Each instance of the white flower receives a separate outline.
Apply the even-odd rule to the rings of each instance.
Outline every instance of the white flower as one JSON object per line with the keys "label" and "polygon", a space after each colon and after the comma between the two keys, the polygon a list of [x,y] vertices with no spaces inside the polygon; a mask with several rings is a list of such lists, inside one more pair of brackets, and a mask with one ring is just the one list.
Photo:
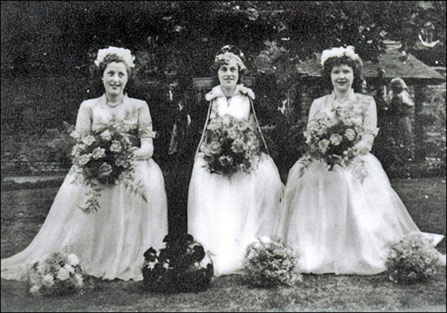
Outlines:
{"label": "white flower", "polygon": [[39,293],[40,287],[36,285],[34,285],[30,288],[30,292],[34,295],[40,294]]}
{"label": "white flower", "polygon": [[63,268],[66,270],[70,273],[74,273],[75,271],[73,267],[69,264],[65,264]]}
{"label": "white flower", "polygon": [[60,268],[58,272],[56,277],[58,277],[56,278],[62,281],[67,280],[70,276],[70,274],[68,270],[64,268]]}
{"label": "white flower", "polygon": [[47,263],[42,261],[40,262],[39,262],[37,266],[37,270],[39,273],[44,274],[47,270],[49,267]]}
{"label": "white flower", "polygon": [[326,153],[326,151],[329,145],[330,141],[326,139],[321,140],[318,144],[318,146],[320,150],[322,153]]}
{"label": "white flower", "polygon": [[338,134],[332,134],[330,138],[330,141],[332,145],[336,146],[340,144],[342,140],[342,136],[341,136]]}
{"label": "white flower", "polygon": [[120,142],[116,140],[113,140],[112,143],[111,147],[110,145],[110,150],[111,152],[115,152],[118,153],[122,151],[122,147]]}
{"label": "white flower", "polygon": [[152,270],[153,268],[154,270],[155,265],[159,263],[158,259],[157,259],[153,262],[148,262],[147,267],[147,268]]}
{"label": "white flower", "polygon": [[82,155],[76,158],[76,159],[75,163],[81,166],[85,165],[86,164],[90,161],[91,155],[92,154],[85,154],[87,155]]}
{"label": "white flower", "polygon": [[52,286],[54,282],[54,278],[52,274],[47,274],[42,277],[42,285],[46,287],[50,287]]}
{"label": "white flower", "polygon": [[167,261],[163,264],[163,268],[168,269],[169,269],[170,265],[169,260],[165,260]]}
{"label": "white flower", "polygon": [[122,58],[131,69],[135,66],[134,62],[135,58],[131,53],[132,52],[128,49],[122,48],[117,47],[109,46],[109,48],[103,49],[99,49],[98,51],[97,58],[94,62],[97,67],[99,67],[99,64],[103,61],[106,56],[110,54],[114,54]]}
{"label": "white flower", "polygon": [[71,137],[75,139],[79,139],[81,137],[81,133],[79,131],[75,130],[71,132],[70,135]]}
{"label": "white flower", "polygon": [[110,130],[108,129],[106,130],[100,134],[100,137],[105,140],[108,141],[110,141],[112,138],[112,134]]}
{"label": "white flower", "polygon": [[77,256],[74,254],[72,253],[67,256],[68,263],[73,266],[77,266],[79,264],[79,260]]}
{"label": "white flower", "polygon": [[322,52],[321,59],[321,65],[324,66],[324,64],[329,58],[336,57],[341,57],[345,56],[353,60],[353,61],[357,61],[361,62],[360,57],[354,51],[354,47],[352,46],[345,47],[347,48],[342,47],[327,49]]}
{"label": "white flower", "polygon": [[104,157],[105,155],[105,149],[103,148],[98,147],[93,150],[92,155],[93,159],[97,160]]}
{"label": "white flower", "polygon": [[84,137],[83,137],[81,141],[88,146],[90,146],[95,140],[95,138],[93,136],[89,135]]}

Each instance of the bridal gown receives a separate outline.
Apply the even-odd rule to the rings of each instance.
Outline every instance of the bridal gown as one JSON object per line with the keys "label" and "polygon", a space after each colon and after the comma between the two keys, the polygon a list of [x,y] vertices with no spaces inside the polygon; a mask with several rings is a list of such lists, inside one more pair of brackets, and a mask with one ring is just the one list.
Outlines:
{"label": "bridal gown", "polygon": [[[200,152],[196,156],[190,183],[188,198],[188,231],[199,242],[210,255],[214,265],[214,274],[217,276],[239,272],[242,268],[247,246],[254,241],[257,237],[273,235],[283,188],[277,167],[270,156],[263,152],[257,167],[250,174],[238,172],[229,177],[218,174],[212,174],[204,167],[205,162]],[[234,95],[227,99],[220,86],[216,86],[206,96],[206,100],[211,101],[211,108],[210,119],[229,115],[240,120],[248,120],[251,115],[251,106],[249,97],[254,98],[253,92],[242,85],[238,85]]]}
{"label": "bridal gown", "polygon": [[[398,195],[393,189],[386,174],[377,158],[369,153],[358,157],[364,162],[365,177],[361,175],[358,166],[350,165],[344,168],[337,165],[329,172],[324,162],[314,160],[300,178],[301,164],[297,161],[290,171],[288,176],[277,233],[285,242],[293,248],[299,259],[300,270],[305,273],[326,273],[371,275],[386,271],[385,263],[387,251],[386,244],[399,239],[412,232],[420,232]],[[315,100],[310,109],[309,120],[320,112],[325,112],[334,118],[332,109],[342,106],[352,106],[354,118],[362,124],[368,133],[377,134],[376,121],[376,106],[372,97],[354,93],[352,89],[347,101],[341,103],[336,100],[333,93]],[[443,235],[423,233],[435,246],[443,239]]]}
{"label": "bridal gown", "polygon": [[[148,202],[144,201],[141,196],[130,192],[122,184],[106,186],[99,199],[100,208],[96,213],[86,214],[77,207],[84,205],[88,188],[73,182],[74,176],[72,167],[63,182],[50,208],[45,221],[31,243],[22,251],[1,261],[1,279],[18,280],[26,279],[28,269],[32,264],[51,252],[63,250],[77,255],[86,274],[104,279],[143,280],[141,270],[144,260],[143,253],[150,247],[163,247],[162,241],[168,230],[167,213],[167,202],[162,171],[153,159],[135,161],[135,178],[143,183],[146,193]],[[138,127],[142,138],[153,136],[151,119],[148,106],[146,102],[125,96],[123,102],[118,106],[113,108],[106,105],[106,99],[104,95],[98,98],[84,101],[81,105],[76,122],[76,130],[81,133],[87,133],[92,129],[98,129],[113,118]]]}

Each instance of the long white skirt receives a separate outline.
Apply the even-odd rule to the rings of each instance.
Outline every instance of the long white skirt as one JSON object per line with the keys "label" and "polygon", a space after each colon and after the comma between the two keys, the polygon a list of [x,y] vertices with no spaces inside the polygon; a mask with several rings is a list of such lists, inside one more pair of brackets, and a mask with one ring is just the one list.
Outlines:
{"label": "long white skirt", "polygon": [[247,246],[254,241],[257,237],[273,235],[277,220],[280,201],[284,187],[281,181],[278,170],[270,156],[263,154],[257,168],[249,174],[238,172],[229,178],[218,174],[211,174],[204,168],[205,162],[199,153],[195,162],[189,187],[188,204],[188,233],[204,246],[205,250],[209,252],[214,265],[214,272],[216,276],[234,273],[242,269]]}
{"label": "long white skirt", "polygon": [[[370,153],[361,157],[365,164],[367,175],[362,183],[352,166],[345,168],[336,165],[332,171],[328,171],[326,165],[320,161],[314,161],[302,177],[299,177],[299,162],[295,163],[289,173],[282,208],[282,214],[278,229],[278,235],[293,248],[299,259],[300,270],[306,273],[326,273],[371,275],[385,271],[386,243],[400,239],[411,232],[420,232],[397,194],[392,188],[386,174],[377,158]],[[436,245],[443,239],[443,235],[423,233]]]}
{"label": "long white skirt", "polygon": [[85,202],[88,189],[84,186],[73,183],[73,175],[70,170],[59,190],[51,207],[44,223],[31,243],[22,251],[8,258],[1,260],[1,279],[22,280],[26,279],[27,271],[31,265],[49,253],[61,250],[78,255],[82,267],[87,274],[105,279],[139,280],[143,279],[141,270],[144,260],[143,254],[150,246],[163,247],[162,241],[168,230],[167,207],[167,200],[164,185],[164,178],[158,165],[151,159],[144,161],[136,161],[135,172],[135,177],[145,185],[148,203],[144,201],[141,197],[130,192],[121,184],[105,188],[102,192],[99,202],[101,207],[96,213],[86,214],[79,209]]}

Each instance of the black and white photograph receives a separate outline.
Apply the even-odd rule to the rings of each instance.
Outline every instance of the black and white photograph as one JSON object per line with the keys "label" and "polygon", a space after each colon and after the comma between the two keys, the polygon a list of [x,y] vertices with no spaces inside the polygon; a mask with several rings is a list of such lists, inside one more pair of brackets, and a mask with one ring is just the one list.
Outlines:
{"label": "black and white photograph", "polygon": [[446,312],[446,1],[1,1],[1,312],[275,312]]}

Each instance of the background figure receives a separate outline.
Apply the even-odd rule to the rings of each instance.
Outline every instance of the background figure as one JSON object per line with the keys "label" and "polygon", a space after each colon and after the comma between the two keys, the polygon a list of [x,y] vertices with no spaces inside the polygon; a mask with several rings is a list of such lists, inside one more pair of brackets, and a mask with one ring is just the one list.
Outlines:
{"label": "background figure", "polygon": [[[281,210],[281,217],[278,229],[278,235],[293,248],[298,258],[300,270],[306,273],[325,273],[371,275],[380,273],[386,270],[387,244],[400,239],[411,233],[421,233],[417,227],[397,194],[392,188],[389,180],[380,163],[375,156],[370,153],[377,130],[376,104],[373,97],[356,93],[351,87],[360,79],[362,61],[352,47],[345,48],[341,47],[323,51],[322,57],[323,77],[334,86],[332,93],[314,100],[310,109],[307,130],[308,142],[318,144],[318,151],[333,151],[336,155],[342,137],[351,140],[354,127],[340,133],[336,132],[324,139],[327,128],[321,125],[335,125],[341,120],[361,126],[360,140],[355,144],[352,163],[346,164],[336,164],[329,170],[326,162],[317,157],[305,156],[296,162],[289,173]],[[423,233],[435,245],[443,239],[443,235]],[[342,149],[340,153],[348,150]]]}
{"label": "background figure", "polygon": [[401,77],[392,79],[390,84],[392,93],[389,108],[389,113],[391,120],[393,124],[393,136],[396,141],[401,143],[407,146],[412,146],[412,139],[413,137],[411,120],[412,110],[414,107],[414,103],[408,91],[408,87]]}
{"label": "background figure", "polygon": [[[154,133],[148,104],[144,101],[128,97],[124,92],[132,72],[134,58],[128,49],[111,47],[99,50],[95,62],[97,79],[103,82],[104,94],[98,98],[91,99],[81,102],[76,121],[76,132],[86,145],[90,145],[86,138],[95,141],[95,137],[86,135],[100,134],[103,141],[112,136],[111,132],[103,129],[110,123],[119,123],[122,132],[132,135],[135,130],[135,145],[128,151],[133,151],[132,159],[120,161],[133,163],[135,183],[140,185],[146,194],[147,201],[127,188],[121,180],[116,184],[101,185],[98,200],[99,207],[96,212],[86,214],[79,208],[85,205],[88,193],[92,191],[92,187],[75,182],[77,171],[77,165],[82,165],[82,158],[76,158],[56,196],[44,223],[31,243],[22,251],[8,258],[1,260],[1,279],[26,280],[29,266],[51,252],[63,251],[76,254],[85,273],[103,279],[142,280],[143,253],[150,247],[163,248],[163,239],[168,232],[167,201],[162,172],[158,165],[152,158]],[[119,152],[123,147],[119,141],[111,142],[115,152]],[[101,162],[103,155],[92,153],[94,160]],[[97,147],[94,151],[101,152]]]}
{"label": "background figure", "polygon": [[214,75],[218,77],[219,85],[214,87],[205,97],[209,104],[209,110],[202,137],[199,143],[189,186],[188,201],[188,231],[209,253],[214,265],[214,272],[216,276],[235,273],[242,270],[247,246],[260,236],[269,236],[273,234],[283,188],[278,169],[270,156],[263,151],[259,157],[259,161],[249,174],[238,170],[230,176],[218,173],[210,173],[206,167],[207,163],[201,150],[202,145],[212,138],[205,138],[205,130],[208,125],[218,118],[232,118],[239,121],[244,121],[254,129],[250,134],[259,138],[259,143],[263,145],[260,129],[254,110],[253,101],[255,97],[253,91],[240,83],[242,75],[246,72],[243,55],[235,46],[225,46],[216,56],[212,69]]}

